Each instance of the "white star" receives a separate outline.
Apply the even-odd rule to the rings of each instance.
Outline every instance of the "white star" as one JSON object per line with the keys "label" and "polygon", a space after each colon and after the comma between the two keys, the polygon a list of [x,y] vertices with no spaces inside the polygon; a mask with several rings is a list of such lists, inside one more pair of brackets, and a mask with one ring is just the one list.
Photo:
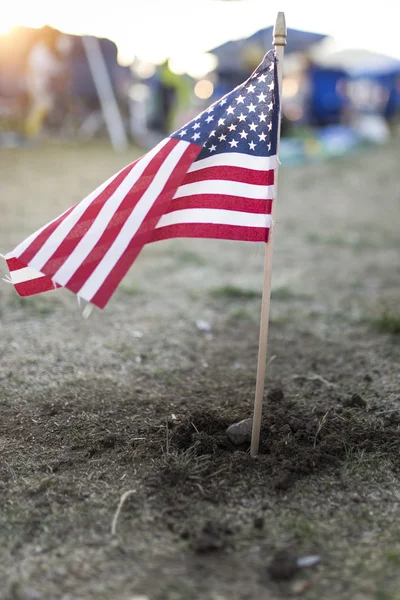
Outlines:
{"label": "white star", "polygon": [[259,99],[259,102],[264,102],[266,99],[266,95],[263,93],[259,93],[261,94],[256,97]]}
{"label": "white star", "polygon": [[226,140],[226,136],[224,134],[220,134],[222,135],[218,138],[220,140],[218,141],[222,141]]}
{"label": "white star", "polygon": [[195,133],[191,138],[192,139],[195,141],[196,140],[199,138],[200,138],[200,134],[199,133]]}
{"label": "white star", "polygon": [[270,142],[267,146],[268,151],[272,150],[271,149],[271,144]]}
{"label": "white star", "polygon": [[218,120],[218,126],[223,125],[224,125],[225,121],[225,119],[221,118]]}
{"label": "white star", "polygon": [[265,82],[266,80],[266,76],[267,75],[263,74],[259,76],[258,79],[259,82]]}
{"label": "white star", "polygon": [[233,131],[236,130],[237,125],[232,124],[228,127],[229,131]]}
{"label": "white star", "polygon": [[255,147],[256,145],[252,140],[249,144],[250,151],[251,150],[255,150]]}
{"label": "white star", "polygon": [[206,122],[209,123],[215,118],[211,115],[207,117]]}
{"label": "white star", "polygon": [[261,122],[265,122],[266,120],[266,115],[262,112],[259,116],[260,123]]}
{"label": "white star", "polygon": [[231,148],[233,147],[237,147],[238,143],[239,142],[233,139],[228,142],[230,144]]}
{"label": "white star", "polygon": [[239,120],[239,122],[246,121],[246,119],[247,117],[241,113],[238,118]]}
{"label": "white star", "polygon": [[178,134],[181,136],[181,137],[185,135],[187,132],[187,130],[185,129],[183,130]]}
{"label": "white star", "polygon": [[234,108],[231,106],[229,106],[227,110],[227,114],[230,115],[228,114],[233,114],[234,112]]}
{"label": "white star", "polygon": [[214,130],[210,132],[209,137],[215,136],[215,130]]}
{"label": "white star", "polygon": [[255,112],[256,108],[256,106],[251,103],[249,103],[251,104],[247,106],[247,107],[250,113],[251,112]]}
{"label": "white star", "polygon": [[242,130],[239,134],[243,140],[244,137],[246,139],[248,135],[248,133],[244,130]]}
{"label": "white star", "polygon": [[247,88],[248,92],[248,93],[253,92],[254,92],[255,88],[256,89],[254,85],[253,84],[249,84],[251,85]]}
{"label": "white star", "polygon": [[273,90],[274,88],[274,82],[270,82],[272,83],[268,85],[269,90]]}
{"label": "white star", "polygon": [[271,111],[273,108],[273,104],[271,101],[271,103],[267,105],[269,111]]}
{"label": "white star", "polygon": [[274,63],[271,63],[269,67],[269,70],[272,71],[274,70]]}
{"label": "white star", "polygon": [[212,145],[208,148],[210,152],[212,152],[216,150],[216,146],[214,145]]}
{"label": "white star", "polygon": [[239,95],[236,99],[236,100],[238,104],[240,103],[244,103],[244,96]]}
{"label": "white star", "polygon": [[195,130],[199,128],[200,126],[200,124],[199,123],[195,123],[195,125],[191,128]]}
{"label": "white star", "polygon": [[272,129],[272,125],[271,121],[268,125],[268,131],[271,131]]}
{"label": "white star", "polygon": [[213,111],[214,110],[214,106],[212,106],[208,108],[205,112],[209,113]]}
{"label": "white star", "polygon": [[226,104],[227,100],[226,98],[223,98],[219,105],[220,106],[224,106],[222,105]]}
{"label": "white star", "polygon": [[252,123],[248,126],[250,127],[250,131],[256,131],[256,129],[258,126],[257,124],[253,123]]}
{"label": "white star", "polygon": [[258,135],[260,141],[265,141],[267,136],[266,135],[263,131],[262,133]]}

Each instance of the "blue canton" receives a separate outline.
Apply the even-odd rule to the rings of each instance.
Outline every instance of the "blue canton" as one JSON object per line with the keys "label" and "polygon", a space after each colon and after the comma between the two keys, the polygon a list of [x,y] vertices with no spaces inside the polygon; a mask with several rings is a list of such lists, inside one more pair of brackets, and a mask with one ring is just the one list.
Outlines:
{"label": "blue canton", "polygon": [[276,154],[277,148],[277,129],[279,114],[279,104],[276,59],[272,50],[265,55],[263,61],[247,81],[216,102],[190,122],[185,125],[171,136],[203,147],[196,160],[200,160],[208,156],[223,153],[235,152],[248,154],[256,156],[270,156]]}

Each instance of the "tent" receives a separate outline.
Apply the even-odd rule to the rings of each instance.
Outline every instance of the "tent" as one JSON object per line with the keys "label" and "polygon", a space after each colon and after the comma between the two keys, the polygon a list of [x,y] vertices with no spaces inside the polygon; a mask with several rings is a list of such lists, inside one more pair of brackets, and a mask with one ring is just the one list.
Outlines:
{"label": "tent", "polygon": [[[261,61],[265,53],[272,48],[273,26],[259,30],[247,38],[227,42],[209,51],[212,54],[217,58],[218,64],[215,71],[217,76],[217,81],[215,87],[215,97],[220,97],[247,78],[253,70]],[[292,29],[288,29],[287,45],[285,48],[285,55],[306,51],[316,44],[327,38],[326,34],[322,34]]]}
{"label": "tent", "polygon": [[[235,70],[240,66],[245,66],[246,60],[246,52],[250,54],[253,49],[254,55],[258,52],[262,56],[272,47],[273,27],[271,26],[256,32],[247,38],[227,42],[209,51],[212,54],[218,59],[218,70],[224,71]],[[328,35],[292,29],[288,29],[287,44],[285,48],[285,55],[296,52],[302,52],[306,51],[315,44],[320,42],[325,39]]]}
{"label": "tent", "polygon": [[[44,39],[48,36],[61,35],[59,31],[48,26],[38,29],[29,28],[20,26],[13,29],[9,32],[0,36],[0,97],[17,98],[24,88],[27,58],[31,49],[37,41]],[[90,104],[98,104],[96,89],[88,62],[81,36],[62,34],[70,43],[70,52],[64,59],[69,75],[66,92]],[[103,38],[98,41],[115,92],[118,97],[133,79],[129,68],[119,65],[117,57],[117,47],[115,43]]]}
{"label": "tent", "polygon": [[314,64],[309,69],[308,73],[310,80],[310,87],[311,91],[310,98],[310,120],[312,125],[322,126],[332,124],[336,124],[340,122],[342,114],[346,101],[344,84],[348,78],[346,71],[342,69],[325,67]]}
{"label": "tent", "polygon": [[389,56],[360,49],[354,49],[337,52],[325,57],[321,62],[324,66],[340,68],[346,71],[348,75],[348,92],[350,101],[354,109],[359,112],[379,113],[390,119],[400,107],[400,61]]}

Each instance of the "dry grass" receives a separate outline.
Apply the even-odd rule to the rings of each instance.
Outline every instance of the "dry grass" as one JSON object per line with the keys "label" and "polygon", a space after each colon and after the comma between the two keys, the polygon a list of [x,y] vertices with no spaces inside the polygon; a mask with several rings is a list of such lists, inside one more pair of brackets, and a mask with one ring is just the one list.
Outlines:
{"label": "dry grass", "polygon": [[[87,321],[82,318],[73,295],[62,291],[24,300],[18,299],[9,285],[0,285],[0,502],[0,563],[1,599],[129,600],[142,593],[152,600],[218,600],[283,599],[299,595],[307,600],[399,600],[400,523],[398,518],[400,349],[397,340],[398,282],[398,144],[366,154],[321,165],[281,170],[274,257],[270,350],[275,357],[269,368],[261,457],[253,462],[244,447],[236,451],[226,442],[225,427],[233,421],[250,416],[254,392],[263,256],[262,246],[218,241],[174,240],[146,248],[105,311],[95,311]],[[1,150],[0,252],[6,252],[137,156],[135,151],[115,156],[105,144],[83,147],[51,145],[32,149]],[[267,568],[275,553],[289,547],[296,555],[319,554],[320,564],[279,582],[271,580]],[[122,495],[134,489],[121,508],[113,537],[109,529]],[[345,405],[355,392],[365,400],[366,407]],[[212,331],[198,331],[197,319],[209,322]],[[371,328],[384,305],[387,313]]]}

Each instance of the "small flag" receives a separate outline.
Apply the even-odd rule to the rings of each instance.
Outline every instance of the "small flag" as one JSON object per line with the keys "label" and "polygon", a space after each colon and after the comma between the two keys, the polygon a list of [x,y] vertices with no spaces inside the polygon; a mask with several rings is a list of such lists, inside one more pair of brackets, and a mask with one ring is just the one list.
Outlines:
{"label": "small flag", "polygon": [[145,155],[120,171],[84,199],[29,237],[6,256],[11,280],[19,296],[28,296],[61,287],[69,289],[79,297],[101,308],[105,306],[142,249],[146,244],[170,238],[215,238],[267,243],[271,219],[277,146],[279,107],[276,58],[271,50],[249,79],[163,141]]}

